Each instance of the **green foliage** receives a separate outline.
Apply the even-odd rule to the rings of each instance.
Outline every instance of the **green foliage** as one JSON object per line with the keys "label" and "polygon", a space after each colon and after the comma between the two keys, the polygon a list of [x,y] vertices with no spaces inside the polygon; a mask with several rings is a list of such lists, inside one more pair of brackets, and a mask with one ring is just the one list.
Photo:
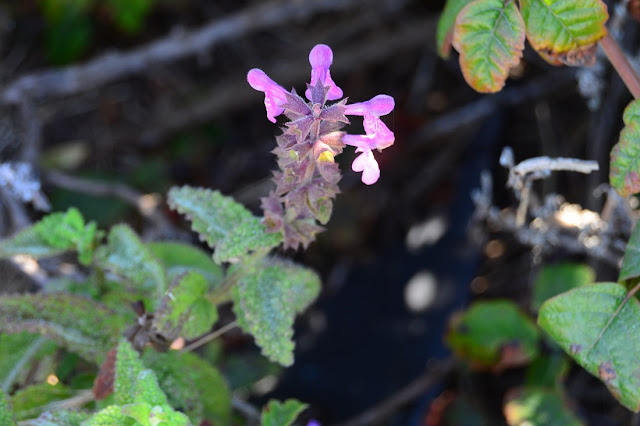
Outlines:
{"label": "green foliage", "polygon": [[192,224],[192,229],[215,250],[213,258],[217,263],[236,261],[255,251],[266,252],[281,243],[281,235],[267,233],[264,225],[245,208],[230,197],[225,197],[217,191],[212,191],[207,189],[184,186],[180,188],[172,188],[168,194],[168,202],[171,208],[187,216]]}
{"label": "green foliage", "polygon": [[83,422],[87,420],[90,416],[88,413],[65,410],[58,410],[54,411],[48,411],[39,416],[38,418],[29,422],[29,426],[81,426]]}
{"label": "green foliage", "polygon": [[541,305],[547,300],[554,296],[577,287],[592,283],[595,278],[595,272],[589,266],[576,263],[562,263],[560,264],[545,266],[538,275],[534,283],[532,299],[532,309],[538,311]]}
{"label": "green foliage", "polygon": [[211,256],[198,248],[183,243],[166,241],[160,242],[151,242],[146,244],[156,258],[161,261],[165,269],[168,281],[172,282],[178,276],[191,271],[198,272],[207,280],[209,287],[213,287],[220,283],[224,276],[223,269],[211,259]]}
{"label": "green foliage", "polygon": [[80,212],[76,208],[71,208],[65,213],[54,213],[44,217],[41,221],[19,232],[11,238],[0,241],[0,257],[6,257],[21,254],[29,255],[36,258],[56,255],[71,250],[77,250],[80,262],[86,265],[91,263],[94,248],[98,240],[102,237],[102,233],[98,231],[94,221],[86,224]]}
{"label": "green foliage", "polygon": [[545,0],[520,0],[521,11],[526,27],[527,38],[532,47],[546,59],[552,59],[576,50],[592,45],[605,36],[607,32],[605,26],[608,16],[606,6],[601,0],[557,0],[553,1]]}
{"label": "green foliage", "polygon": [[622,281],[634,278],[640,277],[640,227],[636,225],[633,231],[625,250],[625,252],[619,276],[619,281]]}
{"label": "green foliage", "polygon": [[558,391],[550,389],[538,387],[525,387],[508,393],[504,410],[507,423],[511,426],[579,426],[583,424],[568,407],[562,395]]}
{"label": "green foliage", "polygon": [[468,360],[474,365],[481,367],[491,367],[499,369],[521,365],[536,357],[538,352],[539,331],[535,325],[513,302],[506,300],[476,301],[468,310],[452,319],[446,338],[447,343],[457,355]]}
{"label": "green foliage", "polygon": [[169,341],[175,340],[179,336],[189,339],[195,338],[209,331],[218,317],[216,307],[206,298],[207,282],[199,273],[190,272],[176,278],[163,298],[158,308],[154,314],[153,327]]}
{"label": "green foliage", "polygon": [[555,297],[544,303],[540,310],[538,321],[540,325],[571,357],[592,374],[602,380],[612,393],[625,406],[635,412],[640,411],[640,367],[637,362],[640,357],[640,345],[635,332],[640,326],[640,306],[636,299],[632,298],[623,304],[627,292],[624,286],[616,283],[599,283],[578,288]]}
{"label": "green foliage", "polygon": [[89,418],[82,426],[111,426],[115,425],[124,426],[135,426],[135,420],[122,412],[122,407],[115,405],[111,405],[101,410]]}
{"label": "green foliage", "polygon": [[570,366],[568,358],[561,352],[555,351],[549,354],[537,357],[533,361],[527,368],[525,378],[525,384],[528,386],[540,386],[561,389],[561,382],[566,376],[569,370]]}
{"label": "green foliage", "polygon": [[265,259],[263,263],[235,268],[231,273],[238,275],[238,281],[233,291],[234,310],[241,328],[254,336],[257,345],[261,347],[263,354],[272,360],[286,366],[293,364],[293,325],[296,313],[303,311],[318,295],[320,288],[320,279],[313,271],[289,262],[273,259]]}
{"label": "green foliage", "polygon": [[438,21],[436,38],[437,40],[437,47],[439,55],[447,60],[450,54],[452,37],[455,22],[460,11],[473,0],[447,0],[443,11]]}
{"label": "green foliage", "polygon": [[165,273],[161,264],[152,254],[150,250],[143,244],[133,230],[125,225],[121,224],[112,227],[108,237],[108,245],[100,247],[96,252],[96,263],[99,267],[108,270],[125,279],[138,290],[142,291],[149,295],[146,306],[149,307],[163,296],[167,288]]}
{"label": "green foliage", "polygon": [[90,44],[92,36],[92,26],[88,14],[94,0],[42,0],[40,4],[44,15],[47,21],[46,46],[48,57],[54,64],[61,65],[71,62],[86,52]]}
{"label": "green foliage", "polygon": [[10,407],[7,396],[0,387],[0,425],[12,426],[16,424],[15,419]]}
{"label": "green foliage", "polygon": [[121,31],[132,34],[139,32],[142,28],[146,17],[152,4],[150,0],[107,0],[107,4],[113,20]]}
{"label": "green foliage", "polygon": [[7,334],[0,334],[0,389],[4,388],[8,392],[11,385],[19,380],[18,377],[22,371],[16,371],[16,369],[24,370],[28,365],[28,361],[34,358],[37,354],[49,352],[55,344],[52,342],[43,349],[40,335],[24,332],[23,333]]}
{"label": "green foliage", "polygon": [[161,387],[167,395],[171,406],[186,413],[195,425],[206,419],[220,426],[228,425],[230,421],[231,409],[231,397],[227,386],[223,377],[216,368],[192,353],[171,351],[162,354],[148,349],[143,355],[144,364],[156,373]]}
{"label": "green foliage", "polygon": [[626,108],[624,112],[623,119],[625,126],[621,132],[619,140],[612,150],[610,156],[610,172],[609,179],[612,186],[621,196],[625,197],[640,192],[640,101],[637,100],[630,103]]}
{"label": "green foliage", "polygon": [[121,318],[116,316],[100,303],[86,298],[69,294],[53,293],[49,294],[39,293],[0,297],[0,331],[10,333],[27,331],[44,335],[50,338],[89,361],[99,363],[103,358],[125,325]]}
{"label": "green foliage", "polygon": [[456,17],[453,39],[453,45],[460,54],[460,64],[464,77],[468,84],[478,92],[491,93],[501,90],[508,76],[510,68],[519,64],[524,47],[525,33],[525,26],[515,1],[491,0],[474,0],[463,8]]}
{"label": "green foliage", "polygon": [[261,426],[290,426],[295,420],[300,413],[306,409],[308,405],[294,399],[287,399],[284,403],[274,400],[270,400],[267,406],[263,410],[261,418]]}
{"label": "green foliage", "polygon": [[54,386],[46,383],[42,383],[27,387],[18,391],[11,397],[11,401],[15,415],[17,420],[23,420],[36,417],[47,409],[47,405],[53,402],[67,399],[77,392],[60,383]]}

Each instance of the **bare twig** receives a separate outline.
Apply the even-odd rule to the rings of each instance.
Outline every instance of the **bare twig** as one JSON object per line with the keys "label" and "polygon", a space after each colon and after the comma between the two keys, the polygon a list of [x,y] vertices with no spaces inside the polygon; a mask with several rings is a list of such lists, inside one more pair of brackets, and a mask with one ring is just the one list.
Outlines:
{"label": "bare twig", "polygon": [[173,62],[208,51],[216,44],[237,38],[250,33],[292,21],[304,19],[314,14],[329,11],[338,11],[366,5],[365,0],[331,0],[297,1],[278,0],[265,3],[259,2],[254,6],[210,22],[201,28],[190,31],[174,31],[168,36],[126,52],[115,52],[107,53],[86,63],[55,70],[47,70],[23,76],[9,84],[0,93],[0,101],[4,103],[20,103],[26,97],[31,99],[66,96],[94,89],[112,81],[134,74],[144,72],[152,67]]}
{"label": "bare twig", "polygon": [[247,420],[247,424],[250,425],[259,424],[261,416],[260,411],[250,403],[241,399],[234,395],[231,400],[233,408],[242,414]]}
{"label": "bare twig", "polygon": [[211,341],[237,326],[237,321],[232,321],[224,326],[208,334],[186,346],[180,352],[186,352],[191,351]]}
{"label": "bare twig", "polygon": [[556,158],[551,158],[545,156],[541,157],[536,157],[525,160],[513,167],[512,172],[517,175],[522,176],[535,172],[546,171],[572,171],[587,174],[599,169],[598,163],[595,161],[589,161],[570,158],[564,158],[560,157]]}
{"label": "bare twig", "polygon": [[417,398],[430,388],[436,385],[442,378],[450,373],[456,365],[456,361],[452,358],[439,361],[425,372],[424,374],[408,385],[400,390],[389,398],[355,417],[339,425],[342,426],[360,426],[369,425],[381,422],[390,417],[397,410],[401,407],[409,403]]}
{"label": "bare twig", "polygon": [[635,99],[640,98],[640,80],[635,72],[620,47],[611,34],[607,34],[600,42],[600,45],[604,51],[607,57]]}

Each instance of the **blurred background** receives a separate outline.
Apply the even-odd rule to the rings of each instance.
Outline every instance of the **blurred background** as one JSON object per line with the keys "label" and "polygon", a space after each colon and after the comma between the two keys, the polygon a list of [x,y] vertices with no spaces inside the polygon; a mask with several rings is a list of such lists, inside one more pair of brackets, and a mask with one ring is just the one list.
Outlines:
{"label": "blurred background", "polygon": [[[271,397],[294,397],[310,404],[309,415],[328,425],[340,423],[370,409],[387,409],[379,425],[503,424],[500,405],[505,392],[521,372],[498,375],[450,369],[449,354],[442,341],[450,315],[477,298],[510,298],[527,307],[532,279],[544,261],[589,260],[582,254],[560,249],[549,253],[532,250],[509,233],[475,220],[471,192],[480,187],[482,171],[493,179],[492,203],[500,208],[517,205],[513,194],[504,187],[508,173],[497,162],[504,146],[512,146],[516,161],[541,155],[597,160],[601,171],[590,175],[559,173],[534,188],[542,194],[560,193],[569,201],[599,211],[604,199],[593,196],[595,188],[607,181],[608,154],[622,125],[621,112],[632,96],[602,60],[587,71],[547,65],[528,45],[522,63],[513,70],[504,90],[495,95],[480,95],[469,88],[462,77],[455,52],[447,61],[436,56],[435,29],[444,1],[404,0],[17,0],[0,2],[0,163],[21,161],[31,165],[53,210],[75,206],[103,228],[122,221],[132,224],[145,238],[193,238],[183,220],[163,203],[169,187],[186,184],[218,189],[259,214],[259,199],[272,189],[271,173],[277,166],[272,151],[279,129],[266,119],[262,96],[246,84],[246,71],[257,66],[286,89],[304,90],[309,79],[308,51],[318,42],[331,46],[335,55],[331,75],[353,103],[384,93],[395,97],[396,109],[383,119],[396,136],[395,145],[377,154],[382,176],[374,186],[365,186],[350,168],[354,155],[349,149],[339,157],[343,175],[331,222],[308,251],[282,253],[314,268],[323,278],[323,291],[318,302],[298,320],[296,364],[284,372],[262,360],[249,337],[232,331],[206,350],[219,359],[234,390],[258,404]],[[630,415],[588,374],[576,372],[567,379],[584,418],[598,425],[629,424]],[[40,215],[37,211],[0,192],[0,231],[4,237]],[[449,401],[458,394],[458,412],[472,416],[445,424],[431,401]],[[623,47],[636,46],[635,22],[623,17],[618,23]],[[615,279],[615,269],[605,262],[593,260],[599,279]],[[380,402],[401,394],[410,383],[419,383],[416,391],[388,408]],[[23,290],[35,286],[6,264],[2,275],[24,281]],[[361,122],[354,122],[346,130],[361,134]],[[442,368],[441,375],[433,381],[433,367]]]}

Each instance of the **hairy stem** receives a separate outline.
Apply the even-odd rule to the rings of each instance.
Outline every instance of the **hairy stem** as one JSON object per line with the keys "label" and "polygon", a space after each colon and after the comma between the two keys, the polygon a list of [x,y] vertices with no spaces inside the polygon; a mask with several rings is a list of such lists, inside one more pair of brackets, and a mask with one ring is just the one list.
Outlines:
{"label": "hairy stem", "polygon": [[600,41],[600,45],[611,63],[635,99],[640,98],[640,80],[616,41],[609,33]]}

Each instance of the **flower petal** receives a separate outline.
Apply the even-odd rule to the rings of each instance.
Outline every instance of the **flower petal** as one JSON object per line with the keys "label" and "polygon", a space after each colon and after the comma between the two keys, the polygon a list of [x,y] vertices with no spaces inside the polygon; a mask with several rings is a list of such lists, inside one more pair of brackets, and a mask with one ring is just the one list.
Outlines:
{"label": "flower petal", "polygon": [[377,162],[375,159],[371,150],[364,150],[359,148],[355,151],[363,153],[355,159],[352,164],[352,170],[356,172],[363,172],[361,179],[363,183],[370,185],[374,184],[380,178],[380,170]]}
{"label": "flower petal", "polygon": [[[322,44],[317,44],[311,51],[309,55],[309,61],[312,67],[310,86],[314,86],[319,80],[322,84],[322,85],[329,88],[327,95],[327,100],[336,100],[342,98],[343,92],[335,83],[331,77],[329,69],[332,63],[333,57],[333,53],[329,46]],[[311,100],[311,91],[309,88],[304,92],[307,99]]]}
{"label": "flower petal", "polygon": [[393,97],[386,95],[378,95],[368,101],[346,105],[345,115],[358,115],[362,116],[371,115],[378,117],[389,114],[393,110],[395,103]]}
{"label": "flower petal", "polygon": [[265,93],[265,98],[264,102],[268,119],[275,124],[276,120],[275,117],[281,114],[285,111],[281,106],[287,102],[286,97],[287,91],[270,78],[261,70],[256,68],[249,71],[247,77],[250,86],[256,90],[261,91]]}

